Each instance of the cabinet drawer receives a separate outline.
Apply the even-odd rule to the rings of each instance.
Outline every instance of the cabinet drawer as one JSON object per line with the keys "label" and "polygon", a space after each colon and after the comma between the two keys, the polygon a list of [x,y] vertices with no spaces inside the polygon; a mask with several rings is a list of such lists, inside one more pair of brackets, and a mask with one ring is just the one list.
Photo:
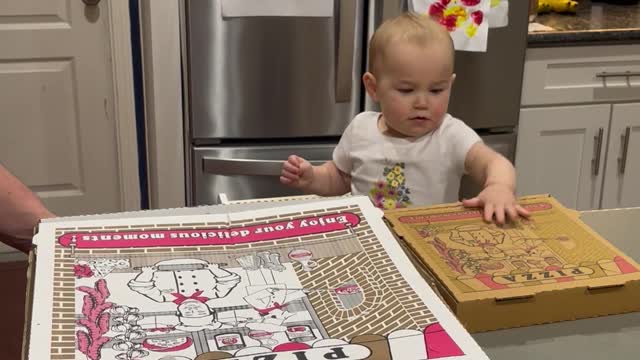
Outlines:
{"label": "cabinet drawer", "polygon": [[640,100],[640,45],[617,45],[610,46],[575,47],[559,48],[541,48],[527,49],[523,82],[522,102],[523,106],[533,105],[635,100]]}

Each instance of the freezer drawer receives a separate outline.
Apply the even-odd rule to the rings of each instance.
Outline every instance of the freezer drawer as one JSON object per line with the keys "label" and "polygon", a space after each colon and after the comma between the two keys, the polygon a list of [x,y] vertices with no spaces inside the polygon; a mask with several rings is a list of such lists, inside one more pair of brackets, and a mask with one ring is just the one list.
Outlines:
{"label": "freezer drawer", "polygon": [[202,147],[193,149],[193,198],[191,204],[196,205],[217,204],[218,193],[225,193],[230,200],[239,200],[270,197],[298,195],[303,193],[281,184],[279,180],[282,164],[292,153],[305,158],[315,165],[319,165],[331,159],[335,143],[298,146],[293,145],[281,146],[235,147]]}

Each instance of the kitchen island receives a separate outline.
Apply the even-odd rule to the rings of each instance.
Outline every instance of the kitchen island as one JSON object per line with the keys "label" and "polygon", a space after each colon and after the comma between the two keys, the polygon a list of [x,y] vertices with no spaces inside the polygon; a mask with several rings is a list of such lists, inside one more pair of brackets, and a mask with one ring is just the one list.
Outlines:
{"label": "kitchen island", "polygon": [[575,14],[548,13],[538,15],[534,22],[555,29],[551,31],[528,32],[528,47],[543,47],[577,45],[591,45],[595,43],[618,44],[637,43],[640,39],[640,2],[625,5],[619,4],[614,1],[609,2],[605,1],[579,0]]}

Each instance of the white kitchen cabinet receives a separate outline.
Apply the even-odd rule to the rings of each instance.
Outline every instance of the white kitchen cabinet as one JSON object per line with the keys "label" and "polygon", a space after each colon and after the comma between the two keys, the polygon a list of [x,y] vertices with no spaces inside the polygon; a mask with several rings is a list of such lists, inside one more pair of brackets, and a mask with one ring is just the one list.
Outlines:
{"label": "white kitchen cabinet", "polygon": [[516,160],[518,195],[550,193],[566,206],[582,210],[599,208],[604,169],[606,139],[609,129],[610,104],[588,105],[522,109],[520,114]]}
{"label": "white kitchen cabinet", "polygon": [[523,80],[522,98],[521,102],[522,106],[541,105],[557,105],[581,103],[628,101],[640,101],[640,45],[634,45],[608,45],[581,47],[532,48],[527,50],[526,55]]}
{"label": "white kitchen cabinet", "polygon": [[528,49],[526,53],[515,165],[517,170],[518,194],[550,193],[567,206],[581,210],[607,208],[640,206],[640,149],[640,51],[640,44],[623,45],[601,45],[595,46],[540,48]]}
{"label": "white kitchen cabinet", "polygon": [[633,103],[629,104],[617,104],[613,106],[609,139],[602,197],[602,208],[609,208],[632,207],[640,206],[640,103]]}

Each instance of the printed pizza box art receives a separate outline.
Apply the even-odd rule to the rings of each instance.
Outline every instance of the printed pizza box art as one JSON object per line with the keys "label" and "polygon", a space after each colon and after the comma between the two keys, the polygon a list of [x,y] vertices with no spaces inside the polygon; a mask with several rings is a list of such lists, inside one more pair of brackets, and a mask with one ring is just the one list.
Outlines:
{"label": "printed pizza box art", "polygon": [[28,340],[28,359],[129,360],[293,359],[487,359],[480,348],[414,269],[382,220],[382,212],[372,206],[366,196],[230,214],[42,223],[36,238],[37,251],[33,303]]}
{"label": "printed pizza box art", "polygon": [[578,219],[576,215],[548,195],[522,198],[519,203],[531,212],[532,216],[503,226],[483,222],[480,210],[464,208],[458,204],[389,211],[384,214],[386,219],[430,277],[437,282],[442,295],[469,331],[487,330],[638,310],[638,305],[629,300],[639,295],[639,266]]}

